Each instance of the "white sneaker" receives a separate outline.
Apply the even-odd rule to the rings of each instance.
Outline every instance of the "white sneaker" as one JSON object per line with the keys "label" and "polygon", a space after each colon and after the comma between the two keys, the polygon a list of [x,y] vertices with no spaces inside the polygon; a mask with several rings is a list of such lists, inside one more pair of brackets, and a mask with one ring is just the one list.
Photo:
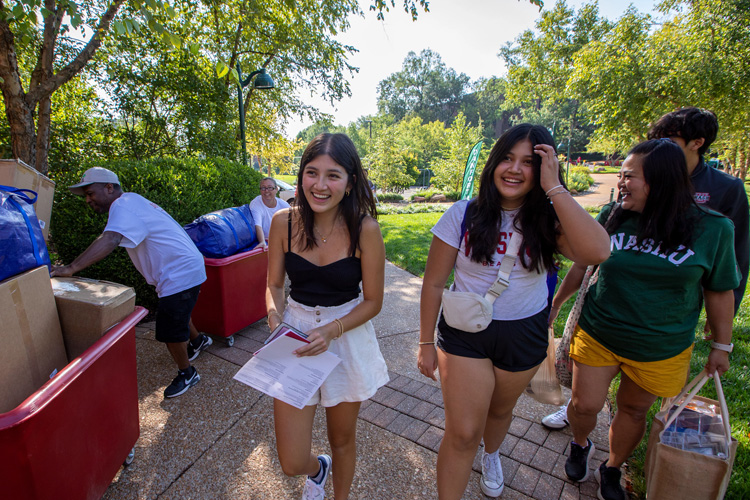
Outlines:
{"label": "white sneaker", "polygon": [[325,491],[324,489],[327,478],[330,475],[332,462],[331,457],[326,454],[318,456],[318,459],[321,464],[321,468],[323,469],[323,476],[319,483],[317,483],[308,476],[303,491],[302,500],[323,500],[325,496]]}
{"label": "white sneaker", "polygon": [[304,489],[303,491],[302,500],[323,500],[325,496],[325,492],[323,487],[319,485],[312,480],[308,478],[305,483]]}
{"label": "white sneaker", "polygon": [[571,402],[569,401],[556,412],[546,416],[541,421],[542,425],[550,429],[557,430],[565,428],[569,423],[567,419],[567,414],[568,404]]}
{"label": "white sneaker", "polygon": [[482,476],[480,480],[480,487],[483,493],[489,497],[496,497],[500,496],[504,488],[504,482],[502,468],[498,453],[489,454],[485,452],[482,458]]}

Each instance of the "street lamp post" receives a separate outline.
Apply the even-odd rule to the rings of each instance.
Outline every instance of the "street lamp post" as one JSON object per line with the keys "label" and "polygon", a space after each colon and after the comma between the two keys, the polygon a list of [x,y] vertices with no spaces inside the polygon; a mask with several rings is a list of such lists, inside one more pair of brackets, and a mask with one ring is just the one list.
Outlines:
{"label": "street lamp post", "polygon": [[267,74],[264,68],[252,72],[243,80],[239,62],[237,63],[238,85],[238,99],[240,127],[243,164],[247,166],[247,158],[244,111],[243,96],[243,89],[253,80],[253,88],[261,90],[274,88],[274,82],[270,75]]}
{"label": "street lamp post", "polygon": [[569,182],[569,177],[570,157],[570,153],[571,137],[569,136],[567,144],[567,148],[566,169],[566,184],[570,183]]}
{"label": "street lamp post", "polygon": [[[567,142],[566,168],[565,183],[568,184],[568,177],[570,162],[570,137]],[[558,152],[564,148],[565,148],[565,143],[561,142],[560,142],[557,147]]]}

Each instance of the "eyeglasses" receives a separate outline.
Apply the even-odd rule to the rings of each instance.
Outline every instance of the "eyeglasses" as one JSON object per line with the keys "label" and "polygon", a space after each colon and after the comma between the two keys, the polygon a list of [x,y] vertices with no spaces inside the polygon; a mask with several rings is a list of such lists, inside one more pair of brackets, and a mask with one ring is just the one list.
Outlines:
{"label": "eyeglasses", "polygon": [[277,187],[275,186],[273,187],[260,187],[260,190],[263,191],[273,191],[277,189]]}

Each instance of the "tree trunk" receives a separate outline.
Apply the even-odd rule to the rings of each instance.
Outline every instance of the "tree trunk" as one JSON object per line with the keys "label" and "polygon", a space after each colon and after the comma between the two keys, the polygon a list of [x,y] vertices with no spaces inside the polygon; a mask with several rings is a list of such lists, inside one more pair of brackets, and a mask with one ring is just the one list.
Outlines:
{"label": "tree trunk", "polygon": [[6,114],[10,128],[11,144],[13,157],[21,160],[31,166],[35,166],[36,160],[36,136],[34,122],[33,109],[29,108],[21,96],[6,96],[5,102]]}
{"label": "tree trunk", "polygon": [[48,96],[41,99],[38,105],[36,144],[36,149],[35,168],[42,174],[47,175],[49,168],[48,159],[48,155],[50,143],[49,141],[51,120],[51,98]]}
{"label": "tree trunk", "polygon": [[[125,0],[113,0],[102,14],[91,38],[74,58],[54,74],[53,69],[54,52],[63,17],[67,14],[66,7],[62,7],[54,0],[47,0],[44,4],[46,9],[53,13],[45,17],[42,43],[38,58],[29,83],[28,92],[24,90],[16,54],[16,37],[6,19],[0,19],[0,88],[3,94],[10,131],[13,156],[20,159],[45,174],[48,170],[47,155],[48,157],[51,113],[51,94],[79,73],[88,63],[100,46],[103,37],[109,29],[111,22]],[[35,111],[38,107],[38,134],[35,130]]]}

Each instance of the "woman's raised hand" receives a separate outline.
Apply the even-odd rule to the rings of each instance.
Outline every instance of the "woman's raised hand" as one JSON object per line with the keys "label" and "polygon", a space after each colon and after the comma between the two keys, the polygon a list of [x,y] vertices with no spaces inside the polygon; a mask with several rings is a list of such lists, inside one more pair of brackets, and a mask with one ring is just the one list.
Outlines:
{"label": "woman's raised hand", "polygon": [[540,185],[545,192],[560,184],[559,177],[559,163],[554,149],[552,146],[545,144],[537,144],[534,148],[534,153],[539,155],[542,158],[540,172]]}

